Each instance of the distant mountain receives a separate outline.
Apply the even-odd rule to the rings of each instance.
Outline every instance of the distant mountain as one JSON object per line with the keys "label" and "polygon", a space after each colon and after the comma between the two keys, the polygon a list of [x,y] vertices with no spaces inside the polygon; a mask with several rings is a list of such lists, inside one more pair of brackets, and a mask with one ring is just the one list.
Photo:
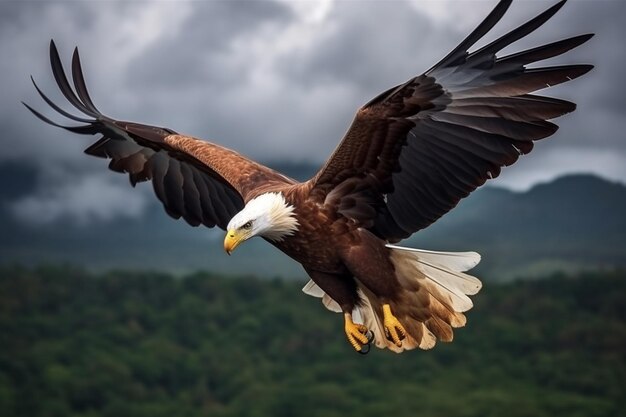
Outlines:
{"label": "distant mountain", "polygon": [[[557,270],[571,271],[626,266],[626,186],[589,175],[570,175],[521,193],[493,187],[483,187],[461,202],[458,207],[427,229],[416,234],[402,245],[438,250],[476,250],[484,257],[476,273],[488,280],[507,280],[520,276],[540,275]],[[260,239],[254,239],[242,246],[229,258],[222,250],[223,231],[189,227],[184,221],[174,221],[166,215],[156,201],[140,219],[122,218],[79,226],[66,220],[44,225],[31,225],[16,221],[7,204],[34,189],[36,177],[28,168],[0,164],[0,263],[78,263],[94,269],[129,268],[163,270],[182,272],[199,269],[208,269],[223,273],[238,274],[246,273],[263,276],[305,276],[300,266]],[[297,179],[309,178],[318,168],[310,165],[276,163],[271,165]]]}
{"label": "distant mountain", "polygon": [[[66,219],[49,224],[26,224],[16,218],[10,208],[11,202],[35,192],[38,178],[33,167],[14,163],[2,163],[0,167],[0,264],[13,263],[32,265],[43,263],[66,263],[81,264],[95,270],[125,268],[164,270],[180,273],[201,269],[205,269],[234,274],[248,273],[263,276],[302,276],[303,271],[299,264],[293,262],[273,247],[260,239],[255,239],[238,248],[232,258],[225,255],[223,248],[223,233],[220,229],[192,228],[182,220],[176,221],[167,215],[156,198],[140,218],[117,218],[113,220],[79,224]],[[266,164],[295,179],[304,180],[312,176],[320,166],[305,163],[271,162]]]}
{"label": "distant mountain", "polygon": [[411,245],[444,250],[476,250],[484,256],[479,268],[493,279],[509,279],[520,275],[529,276],[542,274],[556,270],[575,270],[619,266],[626,266],[626,186],[589,175],[568,175],[549,183],[538,185],[526,192],[518,193],[502,189],[487,187],[478,190],[453,210],[429,228],[417,234],[409,241]]}

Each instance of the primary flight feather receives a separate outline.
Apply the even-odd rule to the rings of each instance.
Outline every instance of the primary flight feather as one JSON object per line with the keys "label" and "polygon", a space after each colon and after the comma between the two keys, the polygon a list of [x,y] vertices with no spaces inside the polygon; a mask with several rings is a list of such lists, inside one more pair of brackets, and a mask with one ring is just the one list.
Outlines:
{"label": "primary flight feather", "polygon": [[50,45],[50,59],[55,80],[66,99],[88,117],[78,117],[58,107],[34,84],[44,101],[62,115],[81,124],[74,126],[59,125],[26,104],[27,108],[45,122],[78,134],[103,135],[85,150],[86,154],[110,159],[109,169],[128,174],[132,185],[149,180],[168,214],[194,225],[217,226],[226,231],[224,249],[230,254],[241,242],[259,235],[302,265],[312,280],[302,290],[321,299],[328,309],[344,313],[346,338],[356,351],[366,354],[371,344],[397,352],[418,347],[424,349],[432,348],[437,340],[452,341],[452,329],[466,324],[465,312],[473,306],[469,296],[481,290],[480,280],[465,273],[481,260],[476,252],[451,253],[419,250],[392,245],[436,221],[463,198],[533,148],[533,142],[551,135],[559,128],[549,120],[575,110],[573,102],[531,94],[536,91],[577,78],[590,70],[592,65],[572,65],[526,68],[528,64],[557,56],[586,42],[592,35],[582,35],[500,57],[499,51],[537,29],[563,6],[563,0],[521,26],[472,53],[468,50],[494,27],[509,7],[512,0],[502,0],[477,28],[452,51],[428,71],[382,93],[358,110],[352,125],[327,162],[311,180],[300,183],[221,146],[177,133],[170,129],[114,120],[101,114],[88,95],[77,49],[72,58],[70,85],[53,41]]}

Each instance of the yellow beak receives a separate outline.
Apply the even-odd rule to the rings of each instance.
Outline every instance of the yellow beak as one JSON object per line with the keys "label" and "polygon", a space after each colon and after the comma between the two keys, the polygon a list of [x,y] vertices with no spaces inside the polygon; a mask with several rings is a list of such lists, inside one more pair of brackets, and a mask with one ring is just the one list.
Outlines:
{"label": "yellow beak", "polygon": [[224,249],[229,256],[239,244],[245,239],[241,236],[236,230],[232,229],[227,232],[224,241]]}

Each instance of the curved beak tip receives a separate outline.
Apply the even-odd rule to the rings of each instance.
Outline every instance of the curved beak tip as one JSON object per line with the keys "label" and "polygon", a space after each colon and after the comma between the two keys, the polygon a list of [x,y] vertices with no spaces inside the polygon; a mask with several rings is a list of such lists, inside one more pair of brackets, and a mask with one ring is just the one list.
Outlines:
{"label": "curved beak tip", "polygon": [[226,235],[224,241],[224,249],[229,256],[230,256],[236,247],[239,243],[239,240],[234,233],[235,232],[229,231]]}

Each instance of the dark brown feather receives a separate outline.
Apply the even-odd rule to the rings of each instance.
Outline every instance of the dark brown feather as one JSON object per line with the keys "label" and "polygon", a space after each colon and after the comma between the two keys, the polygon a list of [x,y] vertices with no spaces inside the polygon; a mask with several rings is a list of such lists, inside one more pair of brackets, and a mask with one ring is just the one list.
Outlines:
{"label": "dark brown feather", "polygon": [[[510,5],[510,1],[501,1],[487,18],[455,49],[427,72],[385,92],[372,100],[357,112],[356,118],[342,141],[324,166],[310,182],[311,195],[323,202],[328,193],[344,181],[368,178],[368,185],[386,199],[369,199],[375,203],[376,217],[370,230],[383,239],[395,242],[431,224],[484,182],[499,175],[502,167],[513,164],[521,155],[532,151],[534,141],[551,135],[559,128],[548,120],[574,110],[575,105],[566,101],[528,94],[535,91],[577,78],[590,70],[591,65],[572,65],[526,69],[526,64],[557,56],[586,42],[593,35],[583,35],[562,40],[498,58],[499,51],[537,29],[559,10],[564,2],[560,2],[526,23],[472,53],[467,51],[496,24]],[[361,210],[351,220],[361,225],[372,224],[369,211]],[[335,196],[334,200],[341,207],[341,196]]]}
{"label": "dark brown feather", "polygon": [[209,227],[218,226],[224,229],[231,217],[243,208],[244,203],[269,186],[292,185],[293,181],[228,149],[189,137],[180,135],[170,129],[110,119],[99,112],[88,93],[81,66],[78,50],[74,51],[71,68],[74,90],[70,84],[64,70],[55,45],[51,40],[50,49],[50,59],[54,77],[65,98],[78,110],[91,118],[78,117],[67,112],[54,103],[35,85],[36,89],[46,103],[63,116],[84,124],[77,126],[63,126],[54,122],[29,106],[24,104],[36,116],[47,123],[81,134],[99,134],[104,135],[84,151],[89,155],[112,159],[108,167],[114,171],[129,174],[129,180],[133,186],[138,182],[152,180],[155,193],[164,206],[165,211],[175,218],[183,217],[188,223],[195,226],[203,224]]}

